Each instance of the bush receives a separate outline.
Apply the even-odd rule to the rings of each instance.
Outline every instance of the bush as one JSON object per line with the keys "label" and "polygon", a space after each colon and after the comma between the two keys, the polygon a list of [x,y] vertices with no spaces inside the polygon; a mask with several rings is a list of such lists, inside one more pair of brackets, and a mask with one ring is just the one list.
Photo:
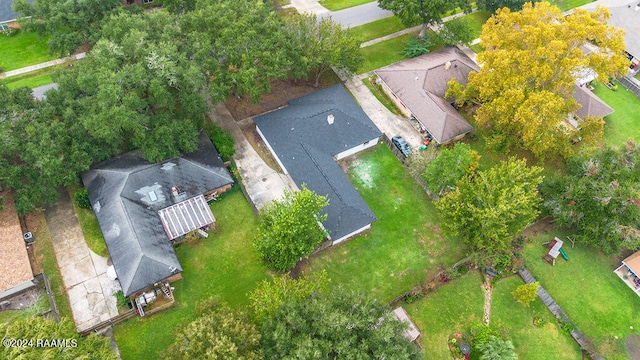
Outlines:
{"label": "bush", "polygon": [[410,38],[410,40],[405,43],[405,47],[400,53],[403,57],[408,58],[412,58],[429,53],[430,51],[428,48],[433,45],[430,36],[426,35],[422,38],[419,38],[414,36]]}
{"label": "bush", "polygon": [[85,188],[79,190],[74,193],[74,201],[76,205],[80,208],[85,209],[92,209],[91,203],[89,199],[88,192],[89,191]]}
{"label": "bush", "polygon": [[538,286],[539,286],[538,282],[534,282],[530,284],[524,284],[517,287],[512,293],[514,299],[525,307],[529,307],[530,303],[536,299],[537,295]]}
{"label": "bush", "polygon": [[478,349],[478,347],[490,341],[491,337],[497,336],[498,335],[496,331],[488,326],[478,321],[473,321],[470,326],[470,339],[475,349]]}
{"label": "bush", "polygon": [[123,307],[127,305],[128,304],[128,300],[124,295],[122,290],[119,290],[113,294],[116,298],[117,303],[117,307]]}
{"label": "bush", "polygon": [[234,141],[231,133],[227,131],[216,125],[214,125],[206,131],[213,144],[218,151],[224,161],[230,160],[228,159],[235,154]]}

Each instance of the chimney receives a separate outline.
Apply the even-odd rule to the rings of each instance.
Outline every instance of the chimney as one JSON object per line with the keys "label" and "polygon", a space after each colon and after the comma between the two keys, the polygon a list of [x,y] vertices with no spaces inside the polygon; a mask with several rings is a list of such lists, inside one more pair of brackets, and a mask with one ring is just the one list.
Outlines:
{"label": "chimney", "polygon": [[327,117],[327,121],[331,126],[334,122],[334,116],[333,114],[329,114]]}
{"label": "chimney", "polygon": [[177,186],[176,188],[175,186],[171,188],[171,192],[174,199],[174,201],[178,198],[179,194],[179,192],[177,188]]}
{"label": "chimney", "polygon": [[451,62],[449,61],[448,60],[445,64],[445,70],[449,70],[451,66]]}

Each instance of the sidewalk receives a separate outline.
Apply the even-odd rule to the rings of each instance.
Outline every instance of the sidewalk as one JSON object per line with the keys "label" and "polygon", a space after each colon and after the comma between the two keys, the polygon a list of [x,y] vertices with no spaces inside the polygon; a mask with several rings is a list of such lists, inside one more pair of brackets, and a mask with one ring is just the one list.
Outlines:
{"label": "sidewalk", "polygon": [[13,76],[19,75],[37,70],[62,64],[68,62],[76,60],[84,59],[87,53],[84,52],[67,57],[53,60],[22,68],[0,73],[0,79]]}
{"label": "sidewalk", "polygon": [[108,279],[106,274],[107,264],[107,259],[92,252],[87,246],[69,195],[65,189],[60,189],[58,202],[46,208],[45,215],[47,226],[50,232],[57,261],[69,299],[75,324],[80,332],[87,329],[118,314],[116,300],[112,294],[121,289],[118,281]]}

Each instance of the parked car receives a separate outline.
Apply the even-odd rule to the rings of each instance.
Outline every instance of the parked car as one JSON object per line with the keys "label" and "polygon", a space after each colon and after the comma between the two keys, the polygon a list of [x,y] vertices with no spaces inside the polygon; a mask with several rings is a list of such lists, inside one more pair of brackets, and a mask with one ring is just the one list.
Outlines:
{"label": "parked car", "polygon": [[399,135],[395,135],[392,139],[393,144],[397,147],[404,156],[407,157],[412,154],[412,151],[409,145],[403,137]]}

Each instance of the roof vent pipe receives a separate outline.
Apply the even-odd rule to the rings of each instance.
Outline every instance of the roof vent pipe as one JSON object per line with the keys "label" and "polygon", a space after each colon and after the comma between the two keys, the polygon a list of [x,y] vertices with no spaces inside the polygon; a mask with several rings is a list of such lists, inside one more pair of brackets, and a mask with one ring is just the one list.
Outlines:
{"label": "roof vent pipe", "polygon": [[327,116],[327,120],[328,124],[332,125],[334,122],[334,115],[332,114],[330,114]]}
{"label": "roof vent pipe", "polygon": [[449,70],[451,66],[451,62],[449,61],[448,60],[445,64],[445,70]]}

